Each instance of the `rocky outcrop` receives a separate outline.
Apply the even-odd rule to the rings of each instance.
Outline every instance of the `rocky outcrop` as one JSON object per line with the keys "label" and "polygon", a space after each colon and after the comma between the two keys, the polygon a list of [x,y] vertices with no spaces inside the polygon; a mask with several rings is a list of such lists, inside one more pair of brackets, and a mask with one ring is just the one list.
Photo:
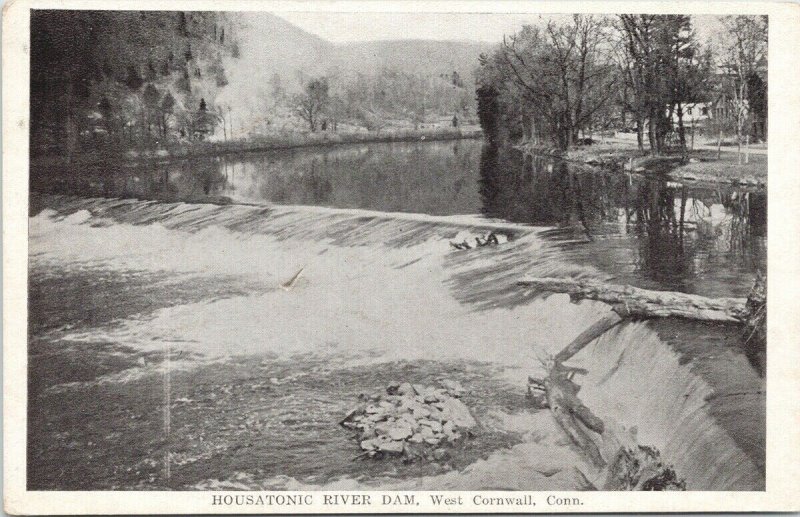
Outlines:
{"label": "rocky outcrop", "polygon": [[446,446],[454,444],[470,435],[477,424],[466,405],[459,399],[465,390],[457,381],[443,380],[438,387],[407,383],[390,383],[385,392],[368,396],[362,394],[363,403],[349,412],[339,424],[356,432],[356,437],[363,452],[360,456],[381,458],[389,456],[400,456],[409,461],[420,459],[439,460],[447,455]]}

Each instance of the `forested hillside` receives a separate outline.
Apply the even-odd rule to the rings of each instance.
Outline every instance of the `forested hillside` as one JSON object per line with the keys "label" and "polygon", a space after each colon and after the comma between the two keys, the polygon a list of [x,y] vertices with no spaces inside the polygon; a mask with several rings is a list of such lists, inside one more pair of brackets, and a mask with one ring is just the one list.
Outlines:
{"label": "forested hillside", "polygon": [[156,148],[188,141],[241,139],[264,135],[338,130],[379,132],[383,129],[442,125],[454,117],[461,123],[475,119],[473,72],[485,43],[410,40],[334,44],[311,34],[270,13],[122,11],[36,11],[32,14],[32,58],[31,81],[32,151],[39,154],[59,154],[68,158],[79,151]]}
{"label": "forested hillside", "polygon": [[108,145],[143,146],[154,145],[173,136],[189,137],[209,132],[215,123],[211,108],[220,89],[229,84],[222,61],[237,54],[234,23],[226,14],[209,12],[109,11],[40,11],[32,11],[31,107],[33,151],[55,151],[69,155],[87,141]]}

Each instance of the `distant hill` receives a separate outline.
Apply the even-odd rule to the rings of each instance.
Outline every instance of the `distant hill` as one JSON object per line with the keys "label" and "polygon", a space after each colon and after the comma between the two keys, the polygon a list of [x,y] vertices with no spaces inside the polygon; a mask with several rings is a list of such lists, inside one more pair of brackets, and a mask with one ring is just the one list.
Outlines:
{"label": "distant hill", "polygon": [[[239,22],[235,37],[240,50],[238,58],[227,59],[224,65],[229,84],[222,90],[217,100],[221,105],[230,106],[237,121],[245,127],[257,127],[270,119],[273,128],[282,126],[294,110],[286,103],[310,78],[324,75],[338,78],[339,83],[353,81],[356,74],[375,76],[384,70],[423,77],[432,81],[425,101],[429,110],[441,111],[442,103],[459,105],[458,96],[467,97],[466,103],[471,106],[473,102],[473,71],[477,67],[479,55],[491,49],[491,44],[467,41],[400,40],[342,43],[334,43],[312,34],[273,14],[260,12],[239,14]],[[405,95],[401,106],[385,116],[407,116],[413,92],[409,91],[386,92],[387,98],[393,94]],[[462,89],[451,94],[441,93],[450,86],[450,78],[454,70],[460,76]],[[275,85],[277,78],[284,95],[281,106],[276,105]]]}
{"label": "distant hill", "polygon": [[239,68],[252,81],[259,77],[266,79],[275,73],[280,74],[285,83],[292,83],[301,72],[304,76],[322,75],[335,67],[345,72],[375,73],[382,68],[391,68],[400,72],[430,75],[449,74],[456,70],[465,82],[471,83],[472,72],[478,63],[478,56],[491,48],[491,44],[468,41],[405,40],[360,42],[339,44],[328,41],[305,31],[276,15],[261,12],[243,14],[243,26],[238,37],[241,48],[241,56],[238,63],[231,63],[227,69]]}
{"label": "distant hill", "polygon": [[392,68],[399,71],[429,75],[449,74],[456,70],[463,79],[472,78],[472,72],[478,64],[479,55],[490,50],[491,44],[467,41],[403,40],[393,41],[381,41],[350,43],[337,46],[338,58],[343,61],[343,65],[361,71],[375,71],[382,67]]}
{"label": "distant hill", "polygon": [[257,13],[240,13],[242,26],[237,37],[240,45],[241,55],[238,63],[231,63],[231,67],[243,68],[247,74],[279,73],[287,78],[297,70],[301,70],[316,74],[319,69],[332,60],[335,54],[334,44],[307,32],[279,17],[268,13],[259,12]]}

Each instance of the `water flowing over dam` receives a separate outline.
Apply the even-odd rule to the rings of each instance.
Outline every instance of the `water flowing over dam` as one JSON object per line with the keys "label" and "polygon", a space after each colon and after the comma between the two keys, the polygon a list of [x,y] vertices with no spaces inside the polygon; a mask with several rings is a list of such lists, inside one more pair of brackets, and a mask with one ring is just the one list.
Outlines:
{"label": "water flowing over dam", "polygon": [[[432,215],[317,206],[192,203],[35,193],[31,195],[30,242],[29,396],[39,401],[30,407],[29,489],[49,489],[64,475],[79,489],[138,488],[370,488],[570,490],[589,489],[593,471],[546,411],[530,411],[523,396],[527,376],[543,373],[543,361],[608,312],[608,305],[518,288],[514,282],[525,276],[610,279],[635,273],[610,271],[599,257],[618,257],[627,250],[609,248],[611,240],[596,239],[591,252],[583,252],[573,244],[581,234],[548,224],[528,224],[491,215]],[[657,447],[691,490],[764,490],[765,382],[739,348],[737,328],[669,319],[624,322],[578,354],[572,362],[589,370],[580,380],[582,400],[600,415],[635,433],[640,444]],[[352,462],[358,451],[335,425],[362,390],[374,389],[393,379],[422,381],[444,377],[459,379],[471,393],[464,398],[474,409],[483,430],[470,446],[456,454],[449,468]],[[726,284],[712,274],[691,284],[741,297],[747,283]],[[500,238],[497,245],[457,250],[451,244],[493,232]],[[163,397],[167,397],[169,434],[164,433]],[[70,405],[80,416],[59,409]]]}

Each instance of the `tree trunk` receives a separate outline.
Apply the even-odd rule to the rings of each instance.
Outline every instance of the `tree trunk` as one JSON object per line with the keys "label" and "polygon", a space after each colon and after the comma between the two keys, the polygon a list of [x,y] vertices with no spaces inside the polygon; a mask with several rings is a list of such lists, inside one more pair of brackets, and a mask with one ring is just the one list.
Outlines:
{"label": "tree trunk", "polygon": [[750,146],[749,148],[750,140],[750,135],[748,134],[746,135],[745,148],[745,163],[749,163],[750,151]]}
{"label": "tree trunk", "polygon": [[578,336],[565,348],[553,357],[547,376],[542,380],[529,378],[529,395],[533,395],[534,390],[544,391],[546,406],[574,444],[583,451],[597,468],[604,468],[607,464],[593,434],[602,435],[606,430],[605,423],[576,397],[580,387],[571,380],[576,373],[587,373],[582,370],[564,366],[563,363],[610,329],[619,324],[623,319],[613,312],[599,320]]}
{"label": "tree trunk", "polygon": [[569,345],[554,356],[554,361],[561,363],[568,360],[576,354],[595,339],[621,322],[623,318],[617,313],[612,311],[611,313],[596,322],[574,339]]}
{"label": "tree trunk", "polygon": [[644,121],[638,116],[636,121],[637,129],[637,142],[639,151],[644,151]]}
{"label": "tree trunk", "polygon": [[580,387],[569,379],[569,370],[563,368],[560,364],[556,364],[545,379],[541,382],[545,391],[547,404],[555,419],[576,446],[585,453],[597,468],[603,468],[607,465],[598,446],[593,438],[592,433],[602,434],[605,428],[603,422],[590,411],[580,400],[577,396]]}
{"label": "tree trunk", "polygon": [[742,163],[742,142],[741,131],[739,127],[737,127],[737,162],[740,166]]}
{"label": "tree trunk", "polygon": [[657,122],[651,110],[650,117],[648,123],[648,128],[649,134],[648,134],[650,145],[651,150],[651,154],[655,155],[659,154],[660,149],[658,144],[657,131]]}
{"label": "tree trunk", "polygon": [[740,76],[739,81],[740,85],[737,91],[737,97],[736,101],[737,111],[737,160],[738,164],[742,164],[742,154],[741,149],[742,145],[743,131],[746,118],[746,114],[744,104],[746,96],[745,95],[746,82],[744,78]]}
{"label": "tree trunk", "polygon": [[682,150],[685,155],[686,145],[685,129],[683,121],[683,113],[682,104],[678,103],[676,107],[676,111],[678,119],[678,126],[679,142]]}
{"label": "tree trunk", "polygon": [[745,322],[749,314],[745,304],[746,300],[738,298],[712,298],[676,292],[646,290],[626,285],[614,285],[591,280],[576,280],[557,278],[527,278],[517,282],[520,286],[533,288],[537,290],[569,294],[573,300],[590,299],[614,304],[614,311],[641,317],[677,317],[695,320],[737,323]]}

